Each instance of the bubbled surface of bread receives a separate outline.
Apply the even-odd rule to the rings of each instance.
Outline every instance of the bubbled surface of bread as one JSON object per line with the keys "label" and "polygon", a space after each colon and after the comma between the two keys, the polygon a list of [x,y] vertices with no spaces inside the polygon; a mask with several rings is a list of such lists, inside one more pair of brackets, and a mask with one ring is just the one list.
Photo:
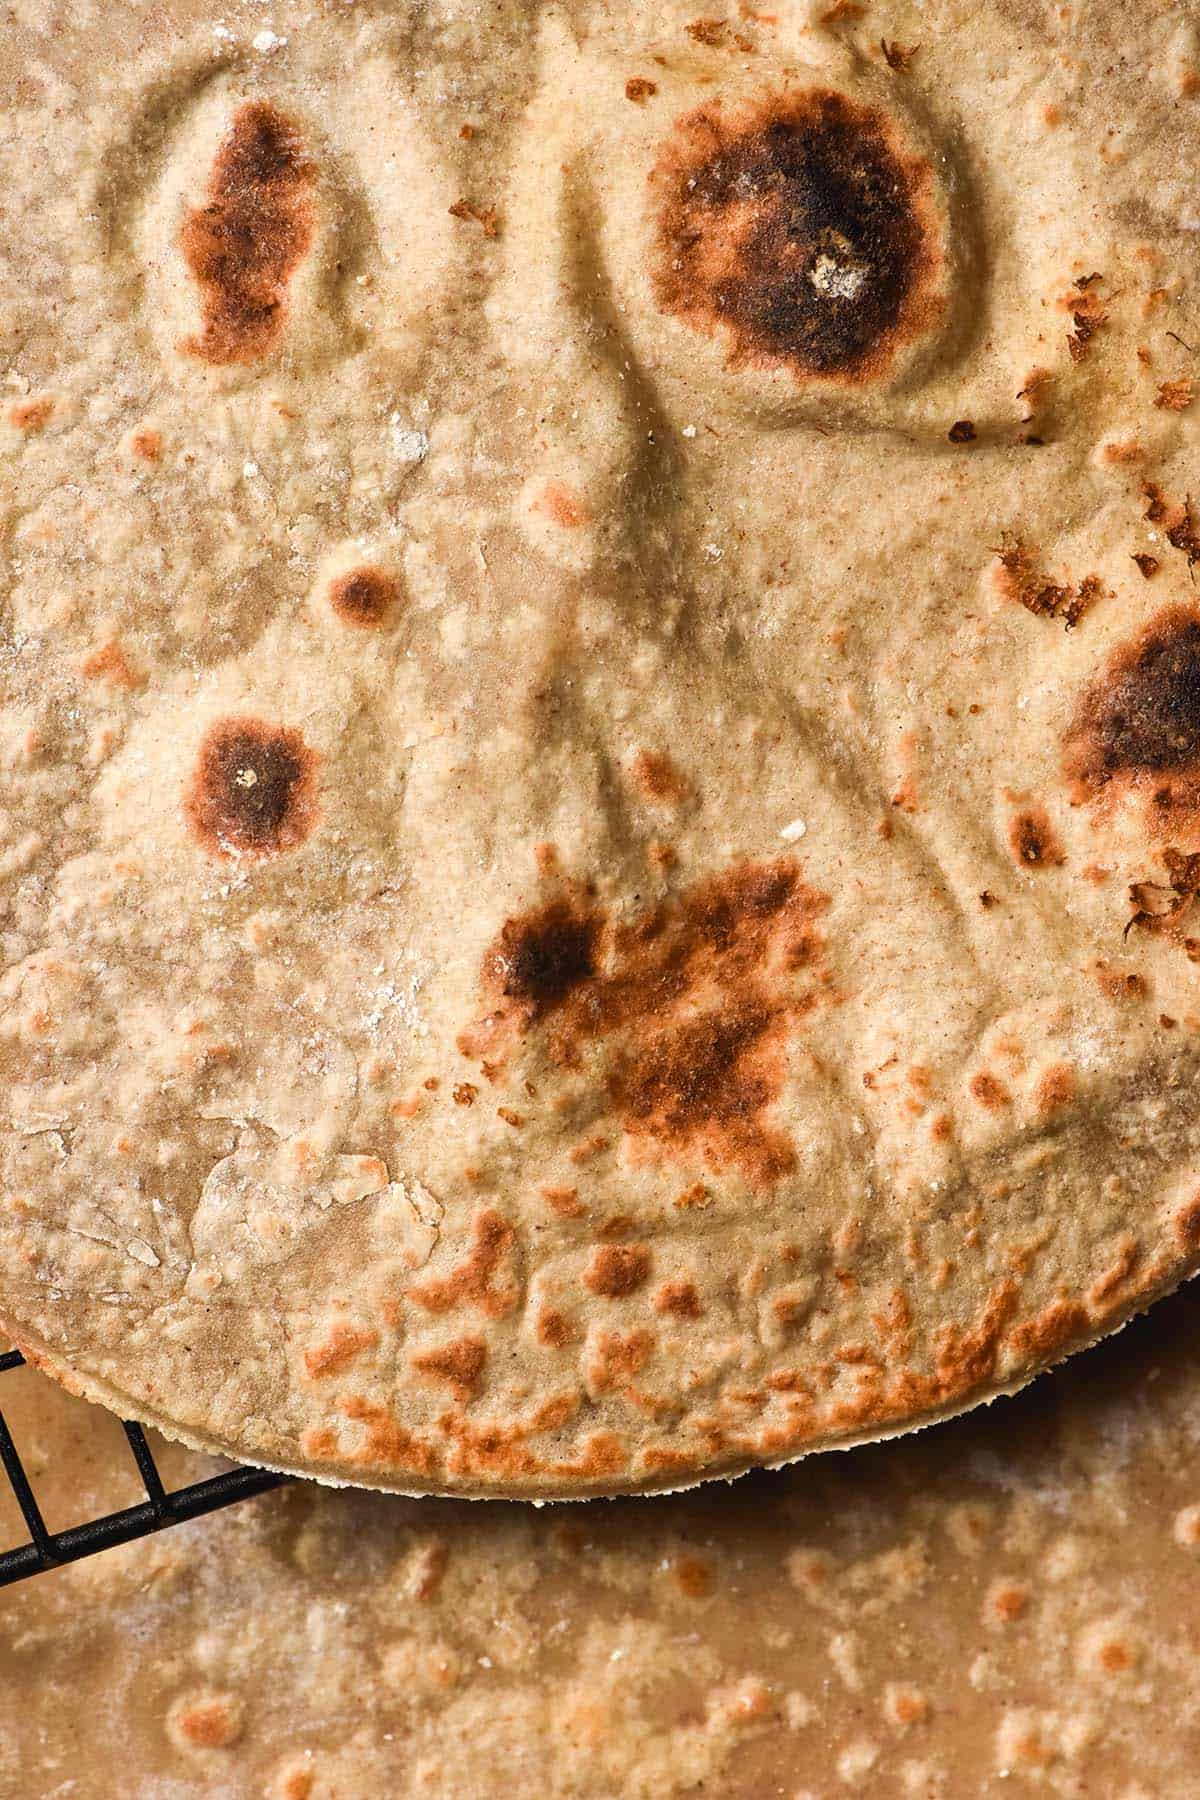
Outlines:
{"label": "bubbled surface of bread", "polygon": [[1184,7],[944,1],[696,17],[688,7],[411,4],[121,7],[64,2],[4,14],[2,440],[0,1317],[47,1369],[190,1442],[334,1479],[415,1491],[561,1496],[670,1486],[904,1428],[1015,1386],[1179,1282],[1200,1260],[1194,899],[1200,887],[1200,527],[1193,518],[1198,43]]}

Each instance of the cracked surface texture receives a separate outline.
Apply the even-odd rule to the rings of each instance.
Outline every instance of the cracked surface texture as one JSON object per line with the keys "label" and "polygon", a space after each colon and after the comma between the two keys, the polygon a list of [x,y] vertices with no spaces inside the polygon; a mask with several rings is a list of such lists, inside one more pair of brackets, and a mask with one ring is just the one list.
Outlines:
{"label": "cracked surface texture", "polygon": [[258,6],[21,0],[2,17],[0,336],[0,1318],[61,1379],[194,1444],[334,1479],[419,1492],[561,1496],[672,1486],[906,1428],[1012,1387],[1147,1304],[1200,1262],[1194,904],[1200,886],[1192,370],[1200,49],[1184,6],[943,0],[698,20],[687,8],[437,0]]}

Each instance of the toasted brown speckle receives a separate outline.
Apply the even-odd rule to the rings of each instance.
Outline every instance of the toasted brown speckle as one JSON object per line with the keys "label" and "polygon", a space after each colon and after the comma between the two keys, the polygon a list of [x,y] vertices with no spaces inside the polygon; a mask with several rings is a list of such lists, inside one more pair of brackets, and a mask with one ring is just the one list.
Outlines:
{"label": "toasted brown speckle", "polygon": [[12,425],[23,432],[32,433],[41,430],[53,416],[55,409],[55,401],[47,396],[14,403],[9,409],[8,417]]}
{"label": "toasted brown speckle", "polygon": [[515,1282],[497,1279],[499,1271],[516,1238],[511,1225],[495,1210],[485,1207],[473,1216],[471,1231],[472,1245],[467,1257],[444,1278],[429,1277],[408,1289],[409,1297],[430,1312],[444,1313],[465,1305],[474,1306],[491,1318],[502,1318],[516,1306],[518,1297]]}
{"label": "toasted brown speckle", "polygon": [[563,1349],[573,1340],[574,1333],[570,1323],[562,1313],[552,1308],[546,1307],[539,1312],[536,1323],[536,1335],[540,1343],[554,1349]]}
{"label": "toasted brown speckle", "polygon": [[988,1110],[997,1111],[1011,1104],[1011,1093],[1001,1080],[987,1071],[981,1071],[972,1078],[969,1084],[970,1091],[975,1099]]}
{"label": "toasted brown speckle", "polygon": [[342,1374],[353,1365],[364,1351],[375,1347],[378,1343],[378,1333],[370,1328],[355,1327],[347,1321],[341,1320],[333,1323],[325,1337],[318,1343],[305,1350],[303,1359],[306,1372],[312,1378],[325,1378]]}
{"label": "toasted brown speckle", "polygon": [[647,1247],[604,1245],[594,1251],[583,1276],[584,1285],[594,1294],[608,1298],[623,1298],[633,1293],[644,1284],[650,1274],[651,1256]]}
{"label": "toasted brown speckle", "polygon": [[1038,1111],[1044,1115],[1049,1115],[1061,1110],[1073,1102],[1077,1089],[1077,1079],[1074,1071],[1067,1063],[1058,1063],[1047,1069],[1038,1082],[1035,1099]]}
{"label": "toasted brown speckle", "polygon": [[133,691],[144,685],[145,677],[130,663],[122,646],[116,639],[108,639],[89,653],[80,664],[80,671],[86,679],[101,681],[110,686],[120,687]]}
{"label": "toasted brown speckle", "polygon": [[163,445],[162,435],[158,430],[147,426],[139,429],[132,434],[129,443],[132,454],[141,460],[152,463],[159,461],[162,455]]}
{"label": "toasted brown speckle", "polygon": [[481,1339],[465,1337],[447,1344],[420,1351],[411,1357],[412,1366],[420,1372],[434,1377],[448,1384],[461,1404],[469,1400],[478,1392],[487,1360],[487,1347]]}
{"label": "toasted brown speckle", "polygon": [[1194,395],[1194,384],[1191,376],[1184,376],[1162,383],[1158,388],[1154,405],[1161,410],[1181,412],[1188,409],[1192,403]]}
{"label": "toasted brown speckle", "polygon": [[702,1316],[704,1310],[694,1284],[684,1279],[675,1279],[661,1284],[654,1297],[655,1311],[684,1319],[696,1319]]}
{"label": "toasted brown speckle", "polygon": [[652,804],[675,806],[687,796],[687,783],[670,757],[665,752],[642,749],[635,754],[631,767],[631,774],[635,786],[643,798]]}
{"label": "toasted brown speckle", "polygon": [[1029,1610],[1030,1596],[1029,1589],[1025,1584],[1001,1577],[994,1581],[990,1586],[985,1597],[983,1608],[983,1623],[995,1627],[1011,1626],[1024,1617]]}
{"label": "toasted brown speckle", "polygon": [[205,1750],[224,1749],[236,1742],[241,1733],[240,1705],[233,1694],[206,1690],[176,1701],[168,1713],[168,1735],[181,1747]]}
{"label": "toasted brown speckle", "polygon": [[535,509],[564,530],[577,530],[589,522],[590,511],[582,497],[568,484],[561,480],[551,480],[542,488],[534,504]]}

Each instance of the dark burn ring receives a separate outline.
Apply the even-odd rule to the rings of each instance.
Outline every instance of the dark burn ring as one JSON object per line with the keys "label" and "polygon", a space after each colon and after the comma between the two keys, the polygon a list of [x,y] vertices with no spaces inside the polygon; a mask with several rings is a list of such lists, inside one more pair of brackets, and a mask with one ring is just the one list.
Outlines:
{"label": "dark burn ring", "polygon": [[320,816],[316,796],[317,757],[297,731],[248,718],[230,718],[213,725],[201,744],[192,782],[183,807],[194,836],[210,854],[225,856],[243,854],[266,858],[295,848],[310,834]]}
{"label": "dark burn ring", "polygon": [[861,383],[881,378],[901,348],[927,331],[943,309],[939,280],[944,266],[928,160],[905,150],[887,114],[827,88],[770,97],[752,111],[729,117],[719,102],[709,103],[681,119],[651,178],[659,197],[654,288],[659,307],[707,334],[727,333],[730,367],[786,368],[798,379]]}

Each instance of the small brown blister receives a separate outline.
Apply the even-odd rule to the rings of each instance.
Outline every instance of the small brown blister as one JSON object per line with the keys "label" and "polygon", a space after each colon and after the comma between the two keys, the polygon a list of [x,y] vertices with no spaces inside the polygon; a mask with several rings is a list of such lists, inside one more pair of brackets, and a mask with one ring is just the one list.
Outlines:
{"label": "small brown blister", "polygon": [[50,420],[55,410],[55,402],[49,396],[16,402],[10,407],[8,415],[10,423],[16,428],[28,434],[41,430]]}
{"label": "small brown blister", "polygon": [[908,68],[919,49],[919,45],[906,47],[895,41],[880,38],[880,50],[888,67],[894,72],[903,72]]}
{"label": "small brown blister", "polygon": [[80,671],[86,679],[99,680],[110,686],[119,687],[132,691],[145,685],[145,676],[130,663],[121,644],[115,639],[110,638],[88,653],[80,665]]}
{"label": "small brown blister", "polygon": [[702,1317],[704,1309],[695,1286],[692,1282],[677,1278],[663,1283],[654,1295],[655,1311],[684,1319],[694,1320]]}
{"label": "small brown blister", "polygon": [[370,1328],[355,1327],[349,1321],[339,1320],[332,1323],[327,1333],[321,1341],[308,1347],[303,1354],[304,1369],[310,1378],[319,1379],[342,1375],[355,1363],[363,1352],[378,1346],[378,1333]]}
{"label": "small brown blister", "polygon": [[718,48],[723,45],[728,29],[726,21],[719,19],[702,17],[689,22],[685,28],[688,35],[696,42],[708,48]]}
{"label": "small brown blister", "polygon": [[1014,859],[1020,867],[1031,869],[1043,869],[1062,864],[1066,860],[1061,844],[1044,808],[1029,808],[1014,816],[1009,825],[1009,843]]}
{"label": "small brown blister", "polygon": [[1008,1343],[1024,1359],[1043,1361],[1053,1356],[1072,1340],[1083,1340],[1092,1332],[1092,1322],[1086,1307],[1074,1301],[1059,1299],[1050,1303],[1040,1315],[1013,1328],[1008,1335]]}
{"label": "small brown blister", "polygon": [[669,755],[664,752],[642,748],[635,754],[630,770],[633,782],[640,795],[650,804],[665,806],[677,805],[685,799],[688,793],[688,784]]}
{"label": "small brown blister", "polygon": [[330,605],[339,619],[351,626],[367,629],[377,628],[383,625],[401,598],[401,586],[396,577],[386,570],[371,564],[354,568],[331,582],[328,595]]}
{"label": "small brown blister", "polygon": [[316,773],[319,760],[297,731],[251,718],[227,718],[212,727],[201,744],[193,778],[184,803],[185,815],[195,838],[211,854],[224,857],[241,854],[263,858],[295,849],[311,834],[320,816],[316,792]]}
{"label": "small brown blister", "polygon": [[643,1286],[651,1271],[651,1254],[647,1246],[618,1246],[609,1244],[597,1247],[582,1275],[584,1284],[596,1296],[614,1299],[627,1297]]}
{"label": "small brown blister", "polygon": [[1169,544],[1186,555],[1189,573],[1200,563],[1200,534],[1192,517],[1190,496],[1178,502],[1170,502],[1156,484],[1147,481],[1143,489],[1146,504],[1144,516],[1146,520],[1160,526]]}
{"label": "small brown blister", "polygon": [[934,209],[932,168],[903,147],[888,115],[828,88],[771,94],[739,115],[714,100],[679,119],[651,177],[658,207],[658,251],[653,276],[658,306],[708,335],[725,334],[730,368],[787,369],[796,380],[861,384],[883,378],[900,349],[930,329],[943,310],[938,285],[945,264]]}
{"label": "small brown blister", "polygon": [[1191,406],[1194,396],[1194,382],[1192,376],[1184,376],[1162,383],[1158,388],[1154,404],[1158,409],[1179,412],[1185,411]]}
{"label": "small brown blister", "polygon": [[481,207],[464,198],[460,198],[450,206],[448,210],[451,216],[462,221],[473,221],[481,227],[486,237],[495,239],[499,234],[499,215],[497,209],[492,206]]}
{"label": "small brown blister", "polygon": [[1011,1104],[1011,1094],[1008,1088],[999,1078],[987,1071],[980,1071],[969,1081],[969,1088],[972,1095],[986,1110],[993,1111],[1001,1110]]}
{"label": "small brown blister", "polygon": [[130,451],[137,459],[150,463],[155,463],[161,459],[163,448],[162,434],[155,428],[147,426],[136,430],[130,438]]}
{"label": "small brown blister", "polygon": [[1088,354],[1097,331],[1108,322],[1108,314],[1098,294],[1092,290],[1106,279],[1101,273],[1096,272],[1077,278],[1071,292],[1060,298],[1058,305],[1071,314],[1073,330],[1067,337],[1068,349],[1072,362],[1079,364]]}
{"label": "small brown blister", "polygon": [[1187,854],[1170,845],[1162,851],[1167,881],[1144,880],[1130,884],[1129,898],[1136,910],[1125,928],[1126,935],[1135,928],[1162,934],[1188,947],[1195,941],[1182,934],[1182,924],[1189,913],[1200,890],[1200,853]]}
{"label": "small brown blister", "polygon": [[1035,1092],[1035,1102],[1038,1112],[1044,1116],[1050,1116],[1070,1106],[1076,1097],[1078,1084],[1074,1069],[1068,1063],[1060,1062],[1049,1066],[1039,1079]]}
{"label": "small brown blister", "polygon": [[239,108],[214,163],[206,203],[190,212],[179,235],[182,254],[202,294],[202,330],[182,346],[190,354],[213,365],[247,365],[258,361],[278,344],[286,322],[288,286],[313,243],[315,166],[305,157],[295,125],[269,102],[253,101]]}

